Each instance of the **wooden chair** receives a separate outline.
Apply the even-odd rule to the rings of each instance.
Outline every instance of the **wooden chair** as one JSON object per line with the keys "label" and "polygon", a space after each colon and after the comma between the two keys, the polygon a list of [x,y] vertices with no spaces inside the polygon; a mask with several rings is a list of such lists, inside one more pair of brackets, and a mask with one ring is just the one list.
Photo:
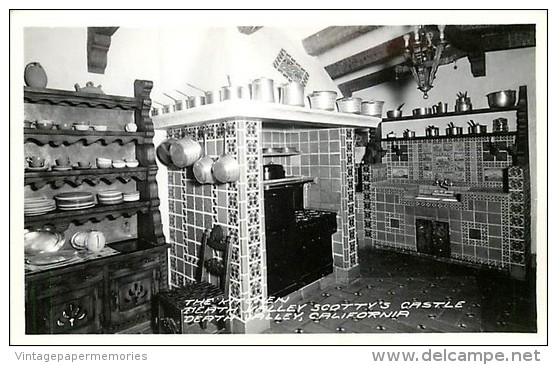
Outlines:
{"label": "wooden chair", "polygon": [[[215,225],[211,231],[210,236],[207,231],[203,236],[198,269],[196,277],[196,281],[177,288],[162,292],[157,295],[157,324],[159,333],[219,333],[225,331],[225,320],[208,320],[212,316],[227,316],[229,305],[229,275],[231,248],[228,237],[224,237],[221,226]],[[218,283],[210,283],[211,278],[216,278]],[[192,320],[192,315],[197,320]],[[219,252],[218,256],[213,254]]]}

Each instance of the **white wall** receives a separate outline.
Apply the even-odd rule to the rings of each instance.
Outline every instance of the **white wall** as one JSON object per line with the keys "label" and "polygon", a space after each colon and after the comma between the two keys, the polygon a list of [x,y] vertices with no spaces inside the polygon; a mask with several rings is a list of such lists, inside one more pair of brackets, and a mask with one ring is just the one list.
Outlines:
{"label": "white wall", "polygon": [[[534,227],[536,226],[537,193],[536,136],[537,121],[536,116],[536,48],[530,48],[493,52],[486,53],[486,76],[476,78],[471,74],[470,65],[467,59],[462,59],[457,62],[457,67],[455,71],[452,64],[440,66],[428,99],[424,101],[422,92],[417,89],[417,85],[413,78],[386,83],[353,93],[365,99],[385,100],[383,112],[385,117],[385,110],[394,109],[404,102],[404,115],[411,115],[412,109],[436,104],[441,101],[449,104],[449,110],[453,111],[457,93],[467,91],[475,109],[488,107],[486,94],[498,90],[513,89],[518,91],[519,86],[526,85],[528,89],[528,104],[529,134],[532,195],[532,251],[536,253],[536,236]],[[406,127],[423,134],[424,122],[417,127],[413,124]],[[544,120],[541,125],[546,125]]]}

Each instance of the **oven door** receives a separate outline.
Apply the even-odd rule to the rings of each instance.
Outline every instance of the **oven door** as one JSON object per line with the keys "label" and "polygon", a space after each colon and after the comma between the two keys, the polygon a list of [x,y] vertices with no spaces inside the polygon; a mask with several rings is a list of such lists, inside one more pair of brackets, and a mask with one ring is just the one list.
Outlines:
{"label": "oven door", "polygon": [[294,207],[294,186],[280,186],[282,187],[272,188],[265,190],[264,196],[265,206],[265,217],[266,231],[272,232],[286,228],[293,225],[295,220]]}

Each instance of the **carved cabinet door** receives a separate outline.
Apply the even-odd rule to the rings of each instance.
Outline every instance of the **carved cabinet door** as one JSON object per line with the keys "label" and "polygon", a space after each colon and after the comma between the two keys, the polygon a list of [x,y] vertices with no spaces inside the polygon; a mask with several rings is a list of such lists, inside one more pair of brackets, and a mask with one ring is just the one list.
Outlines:
{"label": "carved cabinet door", "polygon": [[26,306],[27,316],[27,333],[43,333],[58,334],[81,333],[95,333],[100,332],[101,326],[102,301],[99,299],[101,291],[101,285],[94,285],[88,287],[41,298],[40,300],[28,301]]}
{"label": "carved cabinet door", "polygon": [[[158,291],[159,287],[158,278],[160,274],[157,268],[153,267],[145,267],[138,270],[133,270],[125,275],[111,275],[110,283],[108,304],[110,320],[110,331],[118,331],[122,328],[129,327],[151,319],[151,300]],[[117,272],[112,274],[119,274]]]}

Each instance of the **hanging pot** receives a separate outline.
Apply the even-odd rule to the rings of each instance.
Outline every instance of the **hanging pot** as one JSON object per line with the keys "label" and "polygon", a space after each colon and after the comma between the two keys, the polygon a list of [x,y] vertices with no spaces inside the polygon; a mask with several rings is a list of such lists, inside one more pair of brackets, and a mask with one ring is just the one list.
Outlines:
{"label": "hanging pot", "polygon": [[234,182],[238,180],[239,176],[239,165],[236,159],[231,155],[226,152],[226,129],[223,133],[223,153],[216,161],[213,165],[212,170],[213,174],[218,181],[222,183]]}
{"label": "hanging pot", "polygon": [[32,62],[27,64],[24,71],[24,80],[27,86],[38,88],[45,88],[47,84],[47,76],[45,71],[42,67],[39,62]]}
{"label": "hanging pot", "polygon": [[201,147],[199,143],[188,136],[182,138],[177,140],[169,146],[169,154],[172,162],[177,168],[182,168],[193,165],[201,156]]}
{"label": "hanging pot", "polygon": [[160,162],[166,166],[170,166],[172,165],[172,161],[170,157],[170,153],[169,150],[171,145],[177,141],[175,138],[169,138],[165,140],[157,147],[156,153],[158,158]]}
{"label": "hanging pot", "polygon": [[204,156],[198,159],[193,165],[193,172],[196,179],[200,184],[215,184],[215,178],[212,171],[214,160],[211,156],[207,155],[206,138],[206,134],[203,129],[203,142]]}

